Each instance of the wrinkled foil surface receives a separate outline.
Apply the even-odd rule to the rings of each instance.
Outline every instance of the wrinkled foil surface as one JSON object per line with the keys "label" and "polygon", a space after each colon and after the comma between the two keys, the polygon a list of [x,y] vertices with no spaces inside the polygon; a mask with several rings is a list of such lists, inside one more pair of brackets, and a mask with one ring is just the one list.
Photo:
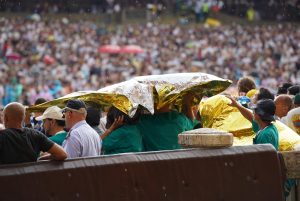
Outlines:
{"label": "wrinkled foil surface", "polygon": [[198,104],[203,96],[212,96],[223,92],[231,83],[231,81],[217,77],[213,75],[202,73],[178,73],[176,74],[169,74],[145,76],[136,77],[128,81],[123,82],[100,89],[97,91],[81,91],[72,93],[60,98],[38,105],[29,107],[29,111],[42,111],[51,106],[56,105],[62,108],[64,107],[68,100],[76,98],[84,101],[88,104],[95,104],[104,110],[113,105],[125,113],[132,117],[136,112],[139,107],[141,107],[153,114],[156,109],[160,109],[166,105],[170,105],[175,109],[181,111],[182,99],[183,96],[188,93],[192,93],[195,95],[194,104]]}

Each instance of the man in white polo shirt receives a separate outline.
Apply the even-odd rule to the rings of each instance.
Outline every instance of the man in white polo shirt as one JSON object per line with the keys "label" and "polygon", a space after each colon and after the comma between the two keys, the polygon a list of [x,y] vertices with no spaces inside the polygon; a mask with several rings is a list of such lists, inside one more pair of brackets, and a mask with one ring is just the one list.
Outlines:
{"label": "man in white polo shirt", "polygon": [[85,120],[87,113],[86,106],[84,102],[80,100],[75,99],[73,100],[69,100],[66,106],[63,110],[63,113],[65,117],[66,127],[68,129],[70,129],[63,144],[63,147],[68,154],[68,158],[72,158],[92,156],[97,156],[101,154],[101,139],[95,130],[87,124]]}

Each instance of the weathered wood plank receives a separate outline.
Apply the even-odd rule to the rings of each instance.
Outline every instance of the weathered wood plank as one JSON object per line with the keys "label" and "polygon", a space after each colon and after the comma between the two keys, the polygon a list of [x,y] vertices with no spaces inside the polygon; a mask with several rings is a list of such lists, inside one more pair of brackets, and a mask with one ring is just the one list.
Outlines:
{"label": "weathered wood plank", "polygon": [[281,152],[282,155],[284,160],[285,165],[287,169],[287,178],[291,178],[300,179],[300,151],[289,151],[285,152]]}

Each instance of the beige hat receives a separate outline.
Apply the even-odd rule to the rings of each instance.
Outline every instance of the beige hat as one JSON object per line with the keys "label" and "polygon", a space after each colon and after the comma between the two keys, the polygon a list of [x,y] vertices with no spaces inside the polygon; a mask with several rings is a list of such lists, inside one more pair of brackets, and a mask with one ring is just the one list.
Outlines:
{"label": "beige hat", "polygon": [[44,111],[44,112],[42,116],[36,117],[37,122],[38,121],[46,119],[53,119],[60,120],[64,120],[63,115],[63,113],[62,113],[60,108],[56,106],[52,106],[48,108]]}

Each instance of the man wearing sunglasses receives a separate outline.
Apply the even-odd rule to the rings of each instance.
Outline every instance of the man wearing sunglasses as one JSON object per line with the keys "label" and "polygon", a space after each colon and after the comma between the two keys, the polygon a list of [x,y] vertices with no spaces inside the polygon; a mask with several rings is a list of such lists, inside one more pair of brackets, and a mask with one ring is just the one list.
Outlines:
{"label": "man wearing sunglasses", "polygon": [[64,141],[67,134],[66,130],[65,132],[64,129],[65,125],[65,121],[63,117],[63,115],[60,108],[56,106],[52,106],[48,108],[47,108],[41,116],[37,117],[36,118],[37,121],[43,121],[43,128],[45,132],[46,135],[50,137],[48,138],[59,145],[62,145],[63,141]]}
{"label": "man wearing sunglasses", "polygon": [[64,115],[65,119],[66,127],[69,131],[64,142],[63,143],[63,147],[67,153],[69,158],[85,157],[92,156],[96,156],[100,155],[101,151],[101,144],[102,144],[100,136],[97,133],[93,128],[89,126],[85,120],[87,115],[87,111],[85,103],[81,100],[73,99],[74,100],[69,100],[66,106],[62,111]]}

